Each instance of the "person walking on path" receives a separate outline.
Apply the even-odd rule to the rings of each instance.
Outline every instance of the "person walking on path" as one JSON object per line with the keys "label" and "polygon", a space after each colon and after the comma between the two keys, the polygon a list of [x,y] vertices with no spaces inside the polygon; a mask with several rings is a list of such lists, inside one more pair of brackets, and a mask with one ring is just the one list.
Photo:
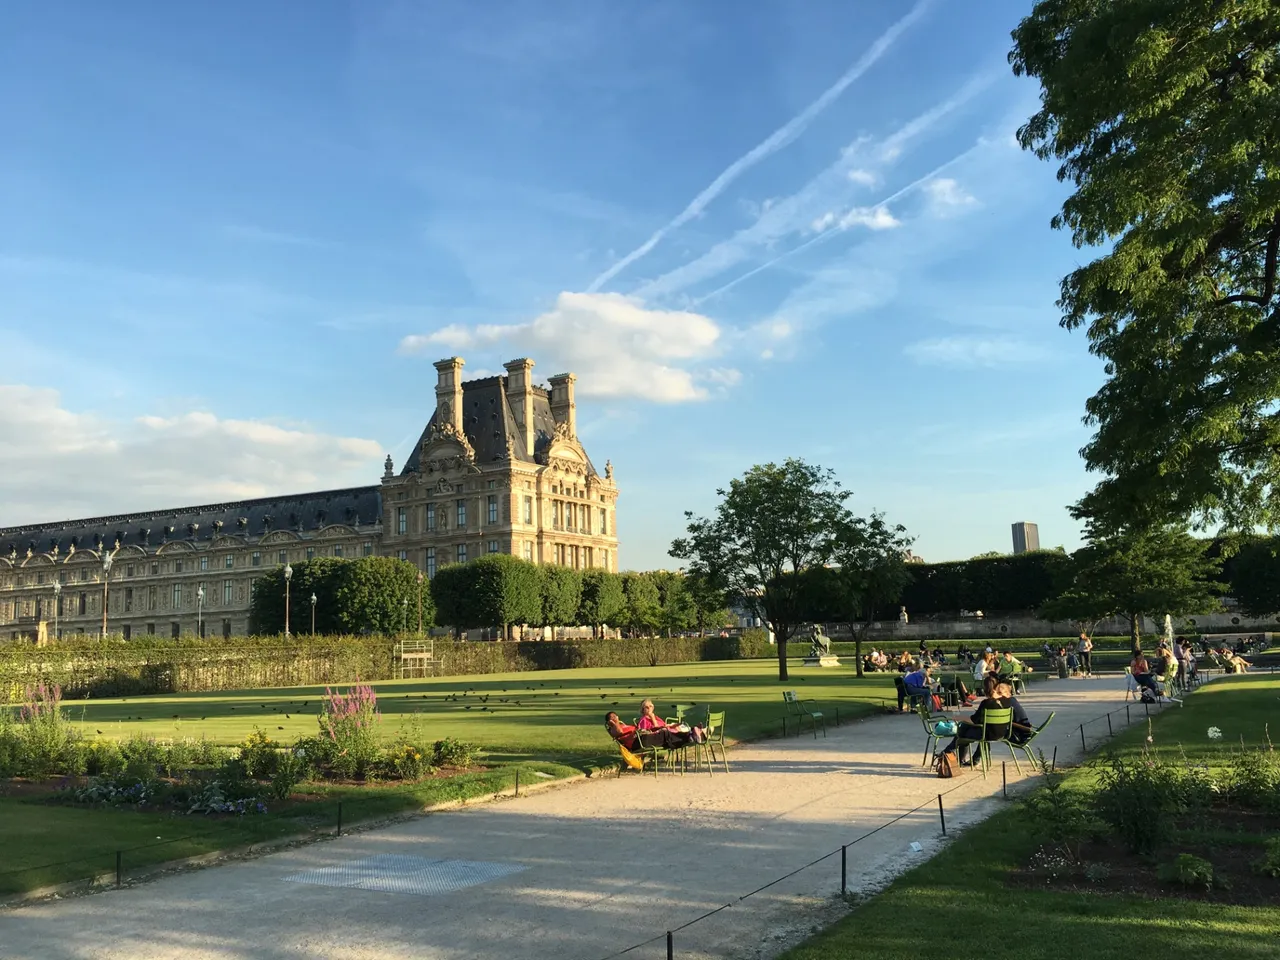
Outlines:
{"label": "person walking on path", "polygon": [[1077,647],[1081,671],[1088,676],[1092,676],[1091,663],[1091,657],[1093,649],[1093,644],[1091,638],[1082,631]]}

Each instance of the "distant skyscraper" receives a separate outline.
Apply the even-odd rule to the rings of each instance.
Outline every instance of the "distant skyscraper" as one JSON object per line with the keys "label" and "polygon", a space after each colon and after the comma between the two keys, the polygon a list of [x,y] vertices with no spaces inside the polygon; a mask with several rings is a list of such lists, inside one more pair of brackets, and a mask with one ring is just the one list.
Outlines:
{"label": "distant skyscraper", "polygon": [[1037,524],[1023,521],[1012,524],[1013,550],[1015,554],[1040,550]]}

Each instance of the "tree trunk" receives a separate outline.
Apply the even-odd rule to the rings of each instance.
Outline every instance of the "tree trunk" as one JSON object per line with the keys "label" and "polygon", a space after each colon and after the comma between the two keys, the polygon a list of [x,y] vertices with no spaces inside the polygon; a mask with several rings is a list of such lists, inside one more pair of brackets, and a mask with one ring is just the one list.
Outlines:
{"label": "tree trunk", "polygon": [[856,676],[861,679],[864,675],[863,656],[862,650],[863,648],[863,630],[855,628],[854,624],[850,622],[849,627],[854,636],[855,644],[856,672]]}
{"label": "tree trunk", "polygon": [[779,681],[782,682],[789,680],[788,668],[786,651],[787,641],[782,633],[775,631],[775,639],[778,653],[779,673]]}
{"label": "tree trunk", "polygon": [[1139,629],[1139,614],[1130,613],[1128,617],[1130,625],[1130,629],[1131,647],[1132,651],[1141,651],[1141,641]]}

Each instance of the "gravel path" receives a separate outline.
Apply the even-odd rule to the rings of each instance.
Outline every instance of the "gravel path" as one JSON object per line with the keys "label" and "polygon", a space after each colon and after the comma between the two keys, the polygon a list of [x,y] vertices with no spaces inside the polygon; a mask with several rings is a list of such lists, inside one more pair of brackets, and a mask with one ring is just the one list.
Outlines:
{"label": "gravel path", "polygon": [[[122,890],[0,911],[0,956],[9,960],[160,960],[300,960],[304,958],[598,960],[733,901],[924,803],[926,807],[861,841],[848,850],[848,883],[852,891],[870,892],[937,850],[942,841],[935,797],[945,790],[947,827],[953,833],[1000,808],[999,753],[993,776],[941,781],[920,766],[924,740],[918,717],[879,716],[830,730],[827,739],[802,736],[732,749],[730,774],[611,778],[555,788],[515,800],[483,804],[241,862],[183,873]],[[679,958],[767,958],[843,914],[839,854],[674,935]],[[1034,722],[1056,709],[1057,717],[1040,741],[1048,754],[1057,745],[1059,762],[1073,762],[1081,756],[1079,724],[1123,706],[1122,677],[1036,683],[1022,700]],[[349,881],[371,856],[385,858],[364,864],[365,877],[423,865],[417,859],[478,862],[492,879],[463,889],[425,894],[364,888],[358,889],[287,880],[303,871],[325,870]],[[666,957],[664,940],[625,954],[635,960]],[[1086,727],[1091,749],[1107,731],[1106,721]],[[430,871],[400,883],[439,883],[443,875]]]}

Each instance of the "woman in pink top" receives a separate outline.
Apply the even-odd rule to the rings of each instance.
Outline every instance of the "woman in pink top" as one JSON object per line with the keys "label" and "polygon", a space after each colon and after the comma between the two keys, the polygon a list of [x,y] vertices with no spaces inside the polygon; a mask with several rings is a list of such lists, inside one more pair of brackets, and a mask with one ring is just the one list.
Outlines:
{"label": "woman in pink top", "polygon": [[656,715],[654,705],[651,700],[645,700],[642,704],[642,710],[641,715],[637,722],[637,726],[640,731],[651,731],[666,730],[676,734],[687,735],[695,742],[701,742],[703,734],[702,728],[694,726],[682,731],[680,723],[668,723]]}

